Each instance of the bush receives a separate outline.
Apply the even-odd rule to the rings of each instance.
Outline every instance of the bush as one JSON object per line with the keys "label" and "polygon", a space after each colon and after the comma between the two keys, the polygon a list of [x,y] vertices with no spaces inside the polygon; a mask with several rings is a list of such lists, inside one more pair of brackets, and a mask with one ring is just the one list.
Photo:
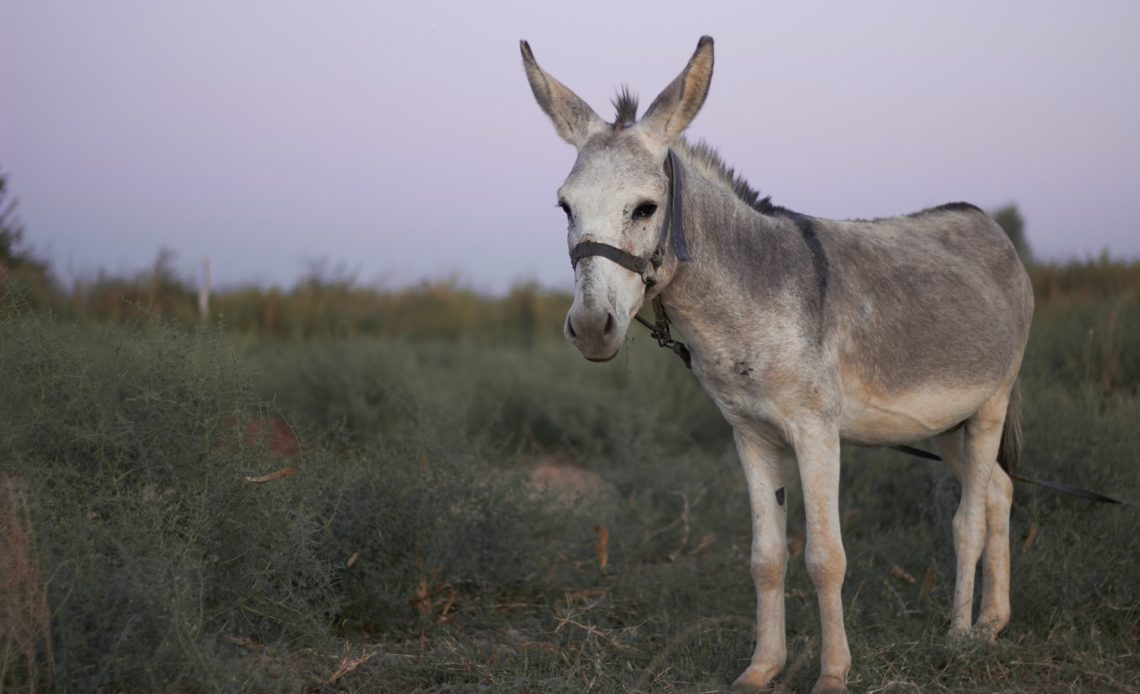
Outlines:
{"label": "bush", "polygon": [[312,645],[324,638],[338,602],[329,565],[321,551],[328,535],[317,506],[304,500],[324,494],[325,483],[305,459],[301,475],[269,485],[244,483],[243,476],[259,475],[283,464],[269,448],[249,439],[237,422],[265,415],[217,334],[200,333],[190,337],[153,325],[137,333],[110,329],[84,330],[26,316],[0,323],[0,358],[9,379],[0,394],[0,454],[5,474],[19,480],[27,492],[49,584],[58,686],[75,690],[221,687],[240,675],[238,650],[227,639],[247,639],[261,644]]}

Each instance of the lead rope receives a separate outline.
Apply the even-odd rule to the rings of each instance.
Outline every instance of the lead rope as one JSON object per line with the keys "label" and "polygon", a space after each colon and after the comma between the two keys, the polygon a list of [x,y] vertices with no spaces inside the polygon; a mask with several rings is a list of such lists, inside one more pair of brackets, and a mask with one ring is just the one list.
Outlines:
{"label": "lead rope", "polygon": [[[1015,473],[1011,476],[1015,481],[1030,483],[1060,493],[1095,502],[1127,506],[1140,509],[1140,502],[1118,499],[1100,493],[1075,486],[1057,482],[1043,481],[1027,477]],[[895,450],[928,460],[941,461],[942,457],[936,454],[908,445],[890,446]]]}
{"label": "lead rope", "polygon": [[658,346],[670,349],[681,358],[687,368],[691,370],[691,354],[686,345],[679,341],[672,339],[669,327],[670,323],[659,295],[651,301],[655,316],[655,323],[651,323],[639,315],[635,316],[636,320],[648,329],[651,336],[657,341]]}

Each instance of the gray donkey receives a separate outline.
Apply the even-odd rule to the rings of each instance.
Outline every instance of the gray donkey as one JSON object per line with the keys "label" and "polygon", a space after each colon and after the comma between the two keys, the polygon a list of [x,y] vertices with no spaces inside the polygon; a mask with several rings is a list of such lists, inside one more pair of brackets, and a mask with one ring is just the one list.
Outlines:
{"label": "gray donkey", "polygon": [[981,612],[973,629],[991,638],[1009,622],[1009,520],[1013,472],[1020,446],[1018,376],[1033,311],[1032,289],[1024,267],[1006,235],[985,213],[970,204],[954,203],[896,218],[840,221],[815,218],[778,207],[755,192],[703,144],[689,145],[681,136],[705,101],[713,70],[713,40],[705,36],[681,74],[659,94],[639,121],[636,101],[625,92],[618,99],[615,123],[604,122],[583,100],[539,67],[527,42],[520,43],[526,74],[536,99],[564,140],[577,147],[577,160],[557,195],[566,216],[576,292],[564,328],[567,339],[590,361],[607,361],[617,354],[631,320],[647,300],[655,303],[661,327],[671,321],[684,335],[691,350],[691,369],[732,427],[749,490],[753,528],[751,567],[757,593],[756,646],[749,666],[734,684],[745,689],[767,686],[786,664],[784,585],[787,560],[785,488],[793,460],[801,479],[807,531],[806,566],[817,592],[822,631],[821,672],[813,692],[843,692],[852,657],[845,633],[841,592],[846,566],[838,509],[840,441],[873,446],[898,445],[934,436],[945,460],[961,482],[962,496],[952,524],[957,566],[950,635],[954,639],[970,631],[976,562],[984,556]]}

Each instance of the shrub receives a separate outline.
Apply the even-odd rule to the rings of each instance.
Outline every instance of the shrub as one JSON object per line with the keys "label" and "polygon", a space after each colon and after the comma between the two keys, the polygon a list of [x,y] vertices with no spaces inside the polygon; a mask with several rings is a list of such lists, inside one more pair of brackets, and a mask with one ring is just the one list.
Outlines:
{"label": "shrub", "polygon": [[318,461],[303,458],[300,475],[260,486],[242,480],[284,465],[268,447],[251,440],[233,422],[265,414],[216,333],[187,336],[153,324],[137,331],[74,328],[27,316],[0,322],[0,360],[9,379],[0,393],[0,457],[7,475],[24,481],[52,610],[57,685],[76,690],[219,686],[237,676],[239,651],[227,639],[238,638],[264,644],[313,645],[325,637],[337,604],[330,567],[321,553],[328,536],[318,506],[304,501],[324,493],[325,481],[312,471]]}

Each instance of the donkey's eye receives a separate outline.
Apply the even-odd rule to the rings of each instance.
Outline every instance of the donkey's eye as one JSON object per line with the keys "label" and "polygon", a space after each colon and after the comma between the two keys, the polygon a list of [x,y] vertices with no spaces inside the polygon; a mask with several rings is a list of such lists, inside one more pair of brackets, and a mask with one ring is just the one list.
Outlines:
{"label": "donkey's eye", "polygon": [[567,217],[568,221],[573,221],[573,216],[572,211],[568,203],[564,201],[559,201],[558,206],[563,210]]}
{"label": "donkey's eye", "polygon": [[643,203],[636,208],[633,212],[632,217],[633,220],[641,220],[646,219],[653,215],[657,208],[657,205],[652,203]]}

